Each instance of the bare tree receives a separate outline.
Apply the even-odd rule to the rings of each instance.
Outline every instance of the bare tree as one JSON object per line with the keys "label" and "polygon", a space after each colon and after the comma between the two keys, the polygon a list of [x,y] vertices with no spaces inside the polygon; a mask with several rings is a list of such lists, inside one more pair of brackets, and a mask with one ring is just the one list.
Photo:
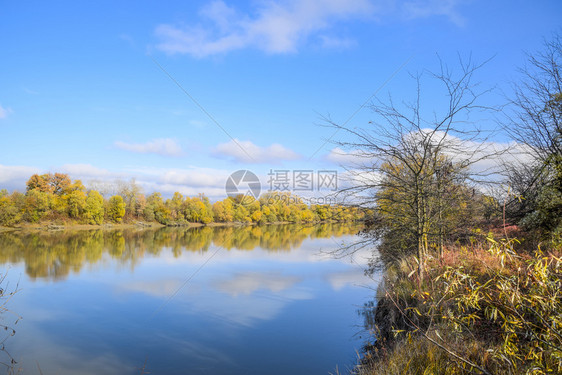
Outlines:
{"label": "bare tree", "polygon": [[530,227],[541,228],[552,231],[561,226],[562,206],[562,37],[555,33],[552,38],[544,41],[542,51],[527,55],[527,63],[520,71],[523,79],[514,85],[514,94],[510,102],[511,111],[506,113],[507,119],[504,124],[505,129],[523,148],[527,155],[524,162],[513,162],[507,166],[507,178],[509,186],[514,190],[515,198],[508,202],[508,211],[512,219],[518,220],[523,219]]}
{"label": "bare tree", "polygon": [[[502,152],[494,149],[486,142],[489,136],[470,119],[472,115],[494,109],[481,104],[481,97],[491,90],[481,89],[473,80],[474,73],[484,65],[464,62],[459,57],[459,68],[456,73],[441,62],[438,73],[424,73],[413,77],[416,84],[416,94],[413,102],[396,104],[390,96],[386,102],[378,101],[370,106],[376,118],[367,128],[354,128],[339,125],[327,119],[330,125],[344,131],[352,139],[339,141],[337,145],[356,156],[358,161],[347,168],[350,179],[350,186],[341,190],[340,194],[362,206],[374,208],[388,238],[389,233],[401,233],[400,238],[416,249],[419,263],[418,272],[421,278],[427,252],[432,243],[441,250],[447,229],[446,220],[458,210],[461,197],[477,194],[475,188],[468,183],[484,182],[493,171],[489,168],[474,169],[478,162]],[[424,104],[430,100],[422,94],[422,82],[428,75],[432,82],[438,82],[444,93],[444,101],[435,104],[427,111]]]}
{"label": "bare tree", "polygon": [[116,181],[118,195],[122,196],[126,206],[126,211],[129,217],[133,217],[137,219],[144,208],[146,204],[142,189],[136,182],[137,181],[133,178],[128,181],[124,181],[120,180]]}
{"label": "bare tree", "polygon": [[528,146],[527,150],[535,159],[547,164],[553,155],[562,155],[562,38],[556,33],[550,41],[544,40],[544,50],[533,54],[527,53],[527,65],[519,70],[523,77],[520,82],[514,85],[514,98],[510,100],[513,110],[505,127],[508,133],[519,143]]}

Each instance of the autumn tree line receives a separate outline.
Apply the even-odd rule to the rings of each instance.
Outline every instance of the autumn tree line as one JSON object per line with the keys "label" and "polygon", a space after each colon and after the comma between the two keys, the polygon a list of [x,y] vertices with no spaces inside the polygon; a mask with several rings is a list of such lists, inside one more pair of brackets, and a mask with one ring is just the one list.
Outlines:
{"label": "autumn tree line", "polygon": [[11,193],[4,189],[0,191],[0,225],[9,227],[24,223],[89,224],[98,225],[109,223],[155,222],[165,225],[179,225],[191,223],[267,223],[288,222],[292,223],[334,221],[349,221],[362,219],[364,214],[363,210],[337,205],[307,205],[302,198],[286,193],[273,192],[265,194],[258,199],[247,196],[230,197],[213,203],[203,193],[196,197],[185,197],[177,191],[170,199],[164,199],[161,193],[157,192],[145,196],[138,185],[133,180],[128,183],[122,184],[117,194],[106,198],[98,191],[86,188],[80,180],[72,181],[66,173],[48,173],[40,175],[35,174],[27,181],[25,194],[15,191]]}

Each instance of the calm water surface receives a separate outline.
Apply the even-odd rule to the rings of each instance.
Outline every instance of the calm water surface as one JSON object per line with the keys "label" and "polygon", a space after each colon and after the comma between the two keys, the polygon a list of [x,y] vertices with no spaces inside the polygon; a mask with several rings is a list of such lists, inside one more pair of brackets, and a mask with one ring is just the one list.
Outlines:
{"label": "calm water surface", "polygon": [[[19,290],[6,306],[23,319],[16,324],[16,334],[5,342],[6,351],[17,361],[17,369],[26,374],[139,374],[143,373],[160,374],[326,374],[349,369],[354,363],[363,341],[361,337],[363,322],[358,310],[372,296],[371,281],[362,275],[366,259],[359,254],[352,258],[335,259],[326,253],[354,240],[359,227],[327,224],[315,226],[284,225],[259,227],[171,228],[139,230],[112,230],[0,233],[0,269],[8,274],[2,286],[6,291],[13,290],[19,281]],[[10,313],[3,313],[1,323],[9,325],[14,319]],[[2,353],[2,361],[10,360],[6,353]]]}

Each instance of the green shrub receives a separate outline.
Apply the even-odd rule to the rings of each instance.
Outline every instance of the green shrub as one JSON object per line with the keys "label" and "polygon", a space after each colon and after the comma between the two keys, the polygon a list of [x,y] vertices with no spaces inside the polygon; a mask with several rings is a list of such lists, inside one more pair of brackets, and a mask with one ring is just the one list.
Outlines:
{"label": "green shrub", "polygon": [[446,251],[442,259],[430,258],[426,268],[426,276],[422,281],[417,277],[415,259],[411,257],[402,260],[387,273],[384,296],[379,303],[381,309],[386,309],[385,317],[393,316],[388,310],[395,310],[391,328],[385,327],[379,338],[389,338],[389,331],[396,337],[385,347],[391,350],[385,355],[374,355],[370,365],[360,370],[362,374],[388,374],[399,373],[396,369],[407,369],[404,373],[429,373],[550,374],[562,373],[562,257],[555,253],[544,254],[540,248],[529,255],[518,254],[512,249],[517,240],[497,241],[490,239],[490,249],[466,248]]}

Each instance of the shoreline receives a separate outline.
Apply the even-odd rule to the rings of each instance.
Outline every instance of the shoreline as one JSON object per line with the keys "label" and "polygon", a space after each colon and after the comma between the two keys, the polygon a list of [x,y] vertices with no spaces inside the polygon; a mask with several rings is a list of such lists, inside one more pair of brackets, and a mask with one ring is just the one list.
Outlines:
{"label": "shoreline", "polygon": [[[128,229],[142,229],[171,227],[180,228],[215,227],[240,227],[245,226],[268,225],[306,224],[343,223],[346,221],[329,220],[323,221],[298,223],[288,222],[270,222],[261,224],[255,223],[233,222],[214,222],[206,224],[200,223],[173,223],[166,225],[155,222],[112,223],[96,224],[56,224],[52,222],[36,223],[27,223],[13,227],[6,227],[0,226],[0,233],[4,232],[21,231],[48,231],[71,230],[99,230]],[[357,221],[352,221],[352,223],[357,223]]]}
{"label": "shoreline", "polygon": [[92,224],[55,224],[51,222],[44,222],[46,223],[20,225],[16,227],[4,227],[0,226],[0,232],[17,231],[46,231],[69,230],[89,230],[130,229],[146,229],[153,228],[176,227],[181,227],[190,228],[208,226],[239,226],[247,224],[233,223],[209,223],[211,224],[194,223],[176,224],[165,225],[155,222],[116,223]]}

